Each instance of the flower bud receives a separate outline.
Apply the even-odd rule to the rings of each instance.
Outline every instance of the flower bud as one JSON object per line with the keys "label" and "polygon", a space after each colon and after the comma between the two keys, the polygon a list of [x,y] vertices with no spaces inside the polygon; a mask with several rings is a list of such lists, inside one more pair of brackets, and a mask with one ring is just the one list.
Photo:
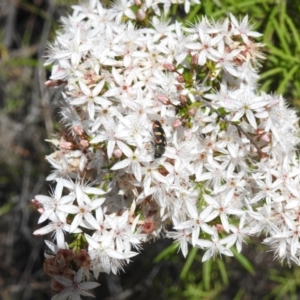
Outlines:
{"label": "flower bud", "polygon": [[197,109],[193,107],[194,108],[190,108],[188,111],[188,114],[191,116],[195,116],[195,115],[197,111]]}
{"label": "flower bud", "polygon": [[162,94],[158,94],[157,97],[158,101],[165,105],[169,104],[170,102],[169,98]]}
{"label": "flower bud", "polygon": [[180,75],[176,77],[176,80],[181,83],[185,82],[185,80],[183,76],[181,75]]}
{"label": "flower bud", "polygon": [[88,148],[90,144],[89,143],[87,140],[81,140],[80,143],[81,147],[86,148]]}
{"label": "flower bud", "polygon": [[196,54],[195,53],[192,57],[192,62],[191,60],[192,65],[197,65],[198,63],[198,55]]}
{"label": "flower bud", "polygon": [[256,131],[260,139],[266,142],[270,142],[271,140],[271,139],[268,133],[264,132],[265,131],[261,129],[257,129]]}
{"label": "flower bud", "polygon": [[164,62],[163,67],[168,71],[174,72],[176,69],[176,68],[173,64],[169,63],[165,63]]}
{"label": "flower bud", "polygon": [[50,87],[55,87],[60,85],[64,83],[67,83],[61,80],[49,80],[45,82],[45,86]]}
{"label": "flower bud", "polygon": [[220,233],[224,232],[224,228],[222,224],[216,224],[216,228],[219,233]]}
{"label": "flower bud", "polygon": [[182,125],[182,121],[179,119],[177,119],[173,122],[172,126],[174,129],[178,128]]}
{"label": "flower bud", "polygon": [[84,133],[84,131],[82,127],[80,126],[74,126],[73,129],[74,133],[79,136],[82,136]]}
{"label": "flower bud", "polygon": [[59,147],[61,148],[59,149],[65,150],[69,150],[73,149],[74,145],[73,143],[64,141],[65,142],[60,142]]}
{"label": "flower bud", "polygon": [[186,96],[181,94],[179,97],[179,98],[181,105],[185,106],[187,104],[187,100]]}
{"label": "flower bud", "polygon": [[121,150],[118,148],[113,151],[113,156],[116,158],[121,158],[122,154],[123,154]]}
{"label": "flower bud", "polygon": [[41,214],[44,213],[45,209],[44,210],[43,204],[41,204],[38,200],[34,199],[31,200],[31,201],[36,210]]}
{"label": "flower bud", "polygon": [[144,20],[146,16],[145,12],[141,9],[140,8],[137,12],[137,19],[140,20]]}
{"label": "flower bud", "polygon": [[36,210],[41,214],[42,214],[46,211],[45,210],[44,208],[40,208]]}

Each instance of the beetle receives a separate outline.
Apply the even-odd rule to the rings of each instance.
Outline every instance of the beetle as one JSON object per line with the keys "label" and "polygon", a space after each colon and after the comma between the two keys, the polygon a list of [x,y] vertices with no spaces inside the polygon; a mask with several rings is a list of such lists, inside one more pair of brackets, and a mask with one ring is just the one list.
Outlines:
{"label": "beetle", "polygon": [[166,137],[164,130],[160,122],[156,120],[156,121],[153,122],[152,127],[154,138],[154,159],[159,158],[163,155],[165,151],[165,147],[167,146]]}

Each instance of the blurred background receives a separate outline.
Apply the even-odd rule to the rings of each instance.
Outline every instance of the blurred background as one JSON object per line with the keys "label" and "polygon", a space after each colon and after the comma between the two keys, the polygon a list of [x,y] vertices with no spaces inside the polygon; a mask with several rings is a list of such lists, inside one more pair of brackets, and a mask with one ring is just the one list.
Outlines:
{"label": "blurred background", "polygon": [[[57,112],[60,96],[57,90],[46,89],[44,82],[48,79],[50,72],[43,65],[43,57],[48,41],[53,42],[55,38],[55,31],[59,29],[59,18],[71,12],[70,5],[78,1],[28,0],[0,0],[0,207],[0,300],[48,300],[54,295],[50,288],[50,280],[43,270],[45,245],[42,237],[33,236],[32,232],[38,228],[37,222],[39,215],[30,203],[36,194],[47,194],[51,186],[44,180],[51,170],[44,157],[53,151],[45,140],[59,128]],[[144,245],[144,251],[125,268],[126,272],[116,276],[102,274],[100,280],[101,286],[94,290],[97,299],[113,300],[130,299],[268,299],[300,299],[300,268],[281,265],[273,259],[273,253],[268,253],[261,244],[261,240],[257,239],[244,247],[241,255],[236,254],[234,258],[225,257],[201,264],[202,252],[195,249],[191,250],[187,259],[183,259],[182,254],[175,251],[169,241],[163,240]],[[265,44],[265,54],[267,58],[263,63],[259,85],[262,91],[283,94],[290,104],[299,111],[300,105],[300,1],[286,0],[202,0],[202,5],[192,14],[197,17],[203,15],[217,19],[226,17],[229,12],[242,17],[247,14],[254,25],[254,29],[265,34],[260,41]]]}

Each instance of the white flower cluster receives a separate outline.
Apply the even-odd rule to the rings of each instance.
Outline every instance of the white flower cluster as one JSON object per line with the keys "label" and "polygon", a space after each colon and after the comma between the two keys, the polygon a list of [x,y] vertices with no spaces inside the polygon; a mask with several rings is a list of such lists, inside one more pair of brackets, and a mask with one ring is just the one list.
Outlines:
{"label": "white flower cluster", "polygon": [[[72,16],[62,19],[63,28],[51,46],[46,64],[54,64],[48,86],[64,85],[61,113],[63,122],[69,133],[51,141],[58,149],[46,158],[55,169],[48,179],[57,183],[52,197],[37,195],[34,201],[41,213],[39,223],[48,219],[50,223],[34,233],[44,234],[54,231],[57,248],[73,247],[81,242],[88,244],[88,253],[91,259],[90,269],[97,279],[99,272],[115,273],[137,253],[131,250],[153,237],[166,236],[178,243],[184,256],[188,254],[188,244],[204,249],[203,261],[220,254],[232,256],[230,248],[234,245],[240,252],[245,238],[254,235],[266,234],[264,242],[272,248],[279,259],[300,264],[300,191],[299,186],[300,166],[294,149],[298,142],[296,113],[287,107],[282,97],[257,92],[257,60],[263,58],[260,49],[262,45],[254,41],[260,34],[251,30],[247,16],[239,22],[234,16],[218,22],[203,18],[188,28],[178,22],[162,21],[156,16],[151,17],[148,27],[144,26],[133,7],[140,6],[136,2],[121,0],[107,9],[97,1],[91,1],[86,5],[76,5]],[[152,8],[157,15],[161,15],[159,1],[147,1],[143,7]],[[198,1],[185,0],[185,10]],[[162,1],[166,15],[171,1]],[[65,236],[74,233],[75,241]]]}

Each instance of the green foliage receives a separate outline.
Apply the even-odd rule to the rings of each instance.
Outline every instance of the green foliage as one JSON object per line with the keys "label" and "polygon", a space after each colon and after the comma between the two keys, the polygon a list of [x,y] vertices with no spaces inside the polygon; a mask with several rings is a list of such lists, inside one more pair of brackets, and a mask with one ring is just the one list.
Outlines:
{"label": "green foliage", "polygon": [[297,288],[299,291],[300,285],[300,271],[299,267],[294,267],[291,269],[282,271],[282,270],[271,269],[270,272],[270,279],[275,282],[277,283],[277,285],[270,293],[266,298],[265,296],[265,300],[269,299],[273,299],[277,300],[282,299],[296,300],[299,299],[297,295]]}
{"label": "green foliage", "polygon": [[[230,285],[230,278],[232,274],[237,268],[230,268],[234,260],[238,261],[240,265],[237,267],[243,269],[253,277],[255,274],[255,268],[243,254],[239,253],[233,248],[230,248],[234,254],[234,258],[226,257],[217,257],[208,261],[202,262],[203,250],[196,248],[190,248],[187,258],[179,257],[181,253],[175,253],[176,247],[171,245],[160,253],[154,260],[157,263],[161,261],[172,261],[177,264],[182,264],[180,276],[180,284],[175,286],[173,285],[166,289],[167,296],[171,299],[220,299],[221,295]],[[234,299],[241,299],[244,294],[244,289],[239,289],[234,292]]]}

